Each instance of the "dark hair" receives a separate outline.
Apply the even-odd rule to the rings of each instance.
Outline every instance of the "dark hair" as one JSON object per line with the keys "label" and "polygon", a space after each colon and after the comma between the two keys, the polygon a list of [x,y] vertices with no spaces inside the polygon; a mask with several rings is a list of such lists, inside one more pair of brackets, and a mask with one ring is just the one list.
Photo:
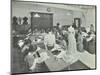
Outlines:
{"label": "dark hair", "polygon": [[93,26],[93,24],[90,25]]}
{"label": "dark hair", "polygon": [[57,23],[57,26],[61,24],[59,23]]}
{"label": "dark hair", "polygon": [[36,51],[37,47],[37,45],[30,45],[29,48],[29,52],[33,52]]}
{"label": "dark hair", "polygon": [[29,52],[33,52],[36,51],[37,47],[36,45],[32,46],[34,45],[30,45],[28,50],[25,50],[23,54],[24,58]]}
{"label": "dark hair", "polygon": [[62,40],[65,38],[62,36],[57,39]]}
{"label": "dark hair", "polygon": [[30,39],[26,39],[28,40],[25,40],[25,45],[30,44],[31,44],[31,40]]}
{"label": "dark hair", "polygon": [[87,32],[85,27],[83,27],[80,29],[84,32]]}
{"label": "dark hair", "polygon": [[52,31],[51,28],[47,28],[49,29],[46,29],[46,33],[50,33],[48,32]]}

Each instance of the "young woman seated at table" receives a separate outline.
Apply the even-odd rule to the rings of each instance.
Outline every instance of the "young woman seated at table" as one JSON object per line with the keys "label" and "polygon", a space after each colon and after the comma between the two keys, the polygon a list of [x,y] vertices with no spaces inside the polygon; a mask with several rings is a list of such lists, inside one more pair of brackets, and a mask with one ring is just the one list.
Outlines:
{"label": "young woman seated at table", "polygon": [[28,50],[28,53],[25,57],[25,61],[29,66],[29,70],[33,72],[38,72],[36,71],[40,72],[41,70],[39,69],[43,69],[41,67],[42,64],[43,66],[43,62],[49,58],[49,57],[46,52],[44,52],[40,53],[39,50],[41,50],[37,45],[33,45],[33,47],[32,48]]}
{"label": "young woman seated at table", "polygon": [[66,49],[67,49],[67,45],[66,41],[65,41],[63,36],[59,37],[56,41],[57,44],[61,46],[61,48]]}
{"label": "young woman seated at table", "polygon": [[29,66],[29,70],[33,69],[33,67],[34,69],[36,64],[33,64],[34,61],[36,63],[35,59],[38,57],[36,56],[35,52],[37,48],[37,46],[35,44],[33,47],[29,48],[29,49],[24,59],[24,60],[27,64]]}

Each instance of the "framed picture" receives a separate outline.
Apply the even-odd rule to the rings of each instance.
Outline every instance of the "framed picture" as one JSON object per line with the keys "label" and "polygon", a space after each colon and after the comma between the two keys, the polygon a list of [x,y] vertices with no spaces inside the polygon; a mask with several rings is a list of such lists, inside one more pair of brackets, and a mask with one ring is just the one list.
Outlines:
{"label": "framed picture", "polygon": [[[94,5],[89,5],[73,4],[53,3],[46,2],[26,1],[22,1],[12,0],[11,3],[11,74],[24,74],[35,73],[56,72],[85,70],[92,70],[96,69],[96,6]],[[73,26],[74,23],[74,28]]]}
{"label": "framed picture", "polygon": [[74,23],[76,28],[79,28],[81,25],[80,26],[81,22],[80,18],[74,18]]}

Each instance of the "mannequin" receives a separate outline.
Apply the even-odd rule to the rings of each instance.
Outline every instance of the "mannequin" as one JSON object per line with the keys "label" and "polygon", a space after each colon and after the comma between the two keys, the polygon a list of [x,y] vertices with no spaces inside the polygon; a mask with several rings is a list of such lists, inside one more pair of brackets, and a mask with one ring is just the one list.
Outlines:
{"label": "mannequin", "polygon": [[68,50],[70,54],[76,53],[77,48],[76,47],[76,42],[75,35],[75,31],[73,27],[71,25],[68,29]]}

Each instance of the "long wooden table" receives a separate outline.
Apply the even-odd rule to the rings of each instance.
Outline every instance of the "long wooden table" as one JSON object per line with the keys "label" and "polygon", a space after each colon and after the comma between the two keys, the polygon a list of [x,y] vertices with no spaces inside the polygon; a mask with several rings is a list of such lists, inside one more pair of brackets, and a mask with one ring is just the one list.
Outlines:
{"label": "long wooden table", "polygon": [[55,58],[55,56],[50,52],[52,51],[45,50],[41,51],[43,50],[39,51],[39,53],[44,52],[48,53],[47,54],[50,58],[44,61],[47,66],[48,67],[50,71],[60,71],[68,67],[70,67],[71,64],[77,61],[78,60],[75,60],[70,63],[66,63],[63,59],[61,59],[57,58],[59,59]]}
{"label": "long wooden table", "polygon": [[70,65],[65,63],[67,62],[63,62],[65,61],[62,59],[56,59],[53,54],[49,51],[47,51],[47,52],[50,57],[50,58],[45,61],[45,62],[48,67],[50,71],[57,71],[62,70]]}
{"label": "long wooden table", "polygon": [[[72,61],[71,63],[67,63],[62,59],[56,59],[55,56],[50,52],[52,51],[44,50],[40,50],[39,53],[44,52],[48,53],[47,54],[50,58],[44,61],[47,66],[48,67],[50,71],[58,71],[62,70],[67,67],[68,67],[73,63],[76,61]],[[43,45],[42,43],[40,44],[38,44],[38,46]],[[42,49],[43,49],[43,48],[42,47]]]}

